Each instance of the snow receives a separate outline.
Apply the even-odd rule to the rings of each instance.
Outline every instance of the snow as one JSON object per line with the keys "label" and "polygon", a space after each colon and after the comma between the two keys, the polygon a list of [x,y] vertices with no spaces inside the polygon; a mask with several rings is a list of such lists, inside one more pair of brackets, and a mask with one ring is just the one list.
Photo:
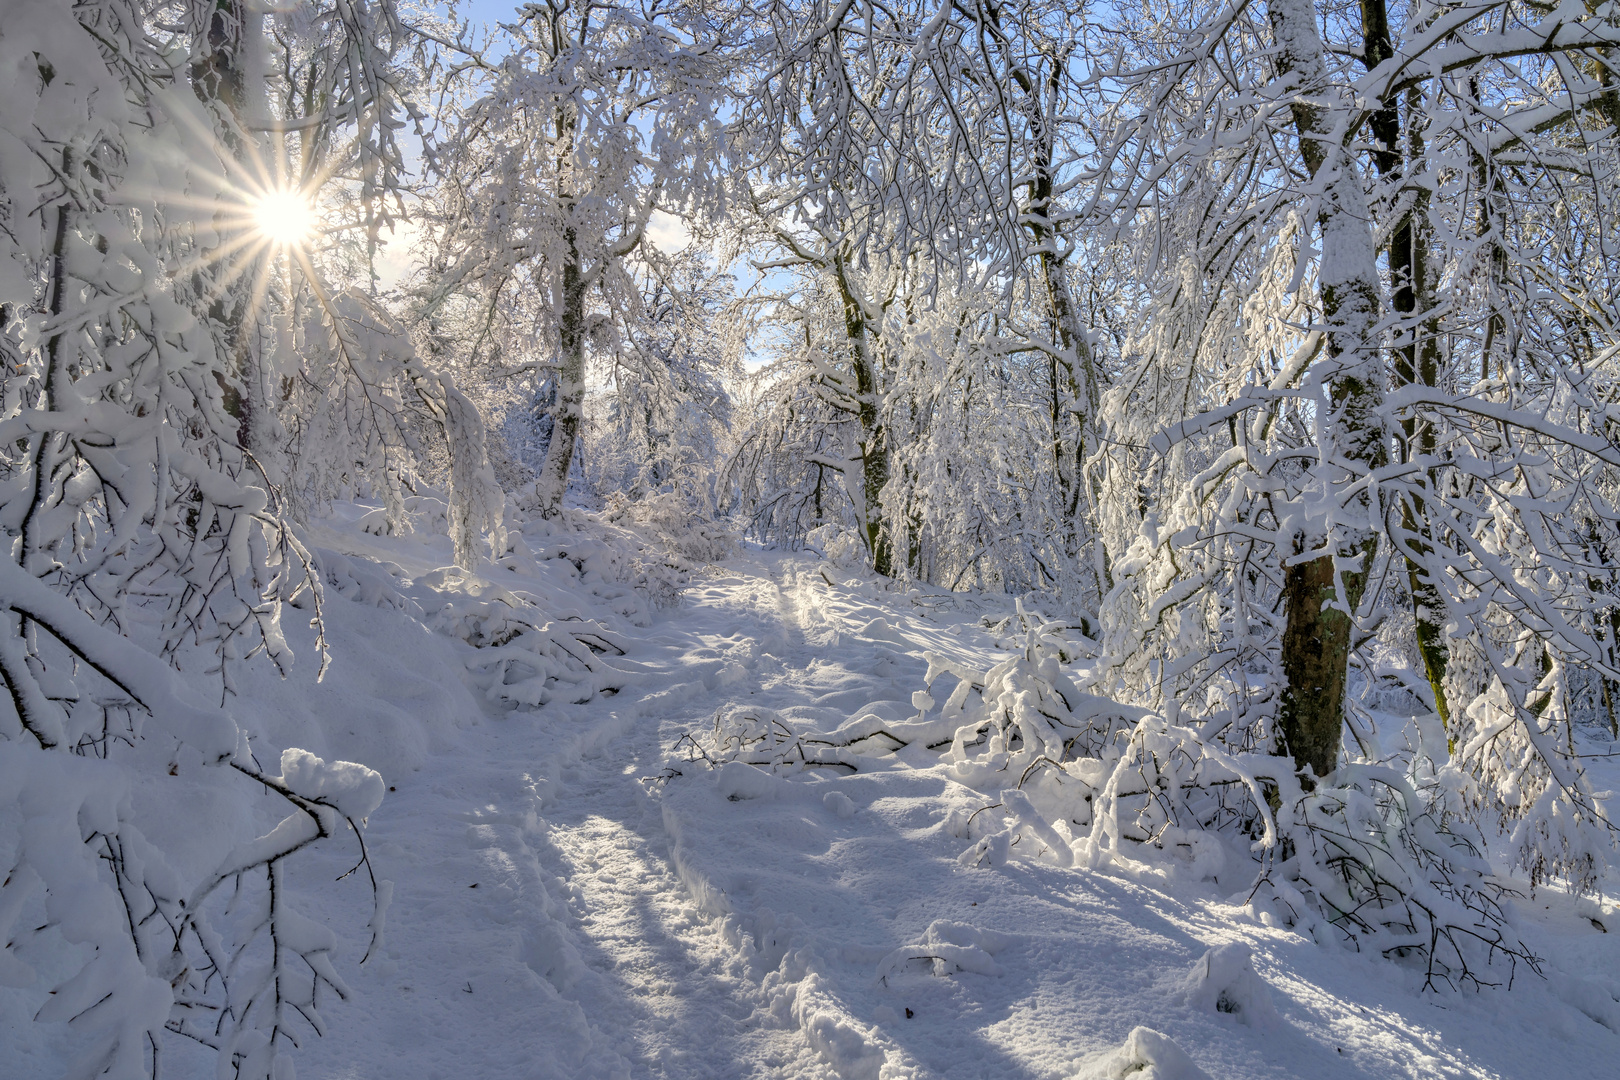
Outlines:
{"label": "snow", "polygon": [[[1075,859],[1086,838],[1066,835],[1002,774],[960,767],[932,718],[942,671],[988,671],[1022,654],[1022,642],[989,629],[1007,614],[1002,598],[905,592],[814,555],[758,551],[694,571],[677,607],[652,609],[613,578],[612,544],[589,524],[523,526],[527,556],[448,573],[449,540],[365,533],[365,507],[342,508],[312,534],[329,587],[324,607],[331,668],[300,663],[283,682],[266,661],[245,665],[233,711],[260,761],[280,760],[280,783],[363,823],[387,925],[364,965],[374,901],[363,871],[333,884],[354,863],[353,845],[318,846],[285,864],[284,936],[326,961],[348,1000],[323,1004],[324,1037],[303,1031],[294,1058],[304,1076],[424,1080],[577,1077],[985,1078],[1588,1077],[1609,1076],[1620,1044],[1620,920],[1613,907],[1544,888],[1511,903],[1514,928],[1546,961],[1547,980],[1520,969],[1510,990],[1423,992],[1421,970],[1266,924],[1247,903],[1253,864],[1194,876]],[[620,647],[592,654],[587,701],[556,693],[542,705],[497,692],[486,664],[469,628],[492,629],[492,609],[545,625],[567,601],[579,629]],[[0,973],[0,1039],[9,1078],[54,1077],[81,1047],[67,1025],[34,1023],[43,986],[70,967],[72,945],[39,940]],[[727,731],[763,739],[775,731],[772,755],[807,752],[810,765],[765,767],[715,757]],[[219,821],[220,848],[181,854],[214,867],[242,843],[273,844],[271,821]],[[0,922],[15,937],[37,923],[31,884],[0,890]],[[213,1075],[205,1053],[174,1043],[163,1057],[166,1078]],[[313,632],[288,618],[291,648],[309,656]],[[191,783],[202,762],[183,756],[175,783]],[[840,732],[839,747],[815,744],[816,733]],[[551,655],[537,634],[532,661]]]}
{"label": "snow", "polygon": [[362,765],[346,761],[326,762],[305,750],[290,747],[281,754],[281,782],[298,795],[330,804],[342,814],[350,818],[363,819],[381,803],[384,794],[381,775]]}
{"label": "snow", "polygon": [[[830,5],[559,5],[480,31],[440,4],[201,5],[179,22],[126,0],[0,2],[0,686],[0,1073],[5,1077],[584,1076],[1015,1077],[1507,1076],[1611,1072],[1620,1024],[1614,911],[1620,621],[1614,191],[1620,98],[1597,75],[1620,40],[1620,4],[1419,6],[1385,25],[1379,3],[1355,10],[1295,0],[1146,19],[1110,4],[1068,20],[1049,7]],[[378,244],[398,226],[416,238],[412,271],[379,290]],[[319,225],[295,237],[262,213],[265,192],[295,190]]]}
{"label": "snow", "polygon": [[1206,1080],[1206,1076],[1176,1044],[1161,1033],[1149,1028],[1140,1026],[1133,1029],[1123,1045],[1116,1051],[1089,1063],[1076,1080],[1123,1080],[1127,1077],[1137,1077],[1141,1080]]}

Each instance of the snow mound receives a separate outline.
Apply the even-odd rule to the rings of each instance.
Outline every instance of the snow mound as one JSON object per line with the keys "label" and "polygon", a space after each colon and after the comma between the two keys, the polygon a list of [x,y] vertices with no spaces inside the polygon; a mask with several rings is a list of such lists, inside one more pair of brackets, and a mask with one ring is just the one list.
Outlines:
{"label": "snow mound", "polygon": [[1594,1021],[1620,1034],[1620,1003],[1611,992],[1595,980],[1565,973],[1562,978],[1552,980],[1549,984],[1556,996],[1562,1001],[1578,1010]]}
{"label": "snow mound", "polygon": [[786,988],[787,1004],[796,1023],[810,1044],[843,1080],[880,1080],[889,1061],[887,1055],[871,1030],[847,1015],[827,988],[823,979],[816,972],[810,972],[800,981]]}
{"label": "snow mound", "polygon": [[840,818],[845,819],[853,817],[857,809],[853,801],[845,793],[838,791],[830,791],[823,797],[823,804]]}
{"label": "snow mound", "polygon": [[1157,1031],[1141,1025],[1132,1030],[1123,1044],[1116,1050],[1091,1061],[1073,1080],[1195,1080],[1210,1079],[1173,1040]]}
{"label": "snow mound", "polygon": [[877,974],[880,982],[887,984],[892,977],[908,973],[929,973],[940,978],[962,971],[996,977],[1004,973],[992,956],[1015,940],[1009,935],[980,929],[966,924],[940,919],[930,923],[920,943],[891,951],[879,964]]}
{"label": "snow mound", "polygon": [[722,764],[716,773],[716,788],[728,801],[737,801],[757,799],[772,800],[781,797],[790,790],[784,780],[746,763],[734,761]]}
{"label": "snow mound", "polygon": [[1188,974],[1182,993],[1183,1000],[1195,1009],[1210,1010],[1231,1015],[1240,1022],[1264,1030],[1282,1023],[1267,985],[1255,970],[1249,945],[1231,942],[1208,949]]}

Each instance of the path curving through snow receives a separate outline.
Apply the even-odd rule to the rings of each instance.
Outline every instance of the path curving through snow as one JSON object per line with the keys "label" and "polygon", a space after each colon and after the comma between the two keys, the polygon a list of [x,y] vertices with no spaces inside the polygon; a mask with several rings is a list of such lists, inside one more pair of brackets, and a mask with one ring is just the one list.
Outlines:
{"label": "path curving through snow", "polygon": [[[704,911],[679,879],[653,781],[679,732],[706,724],[719,702],[784,664],[777,654],[807,648],[790,603],[763,567],[702,578],[681,609],[638,636],[623,663],[635,676],[619,694],[582,705],[549,706],[535,712],[480,717],[477,702],[461,694],[459,726],[414,771],[400,778],[367,830],[378,873],[395,884],[382,953],[352,979],[356,1000],[328,1011],[328,1035],[307,1042],[297,1058],[306,1075],[454,1078],[835,1076],[794,1028],[769,1016],[755,949],[727,921]],[[340,925],[359,911],[352,902],[330,922]],[[313,893],[326,866],[305,873]]]}
{"label": "path curving through snow", "polygon": [[[903,720],[932,653],[987,668],[999,649],[970,600],[886,591],[810,556],[758,554],[695,575],[680,605],[627,637],[618,693],[521,712],[488,713],[466,686],[439,686],[454,722],[441,722],[414,767],[389,774],[396,787],[368,826],[375,863],[395,889],[381,954],[352,976],[353,1000],[328,1011],[327,1037],[307,1040],[297,1062],[305,1076],[439,1080],[762,1077],[863,1080],[933,1077],[1069,1078],[1128,1067],[1167,1080],[1188,1060],[1212,1078],[1601,1076],[1620,1038],[1536,985],[1505,995],[1424,997],[1393,964],[1318,946],[1287,930],[1245,922],[1206,887],[1136,879],[1015,858],[997,869],[962,866],[963,841],[943,828],[949,811],[986,806],[988,796],[960,785],[921,747],[848,772],[816,769],[783,779],[735,765],[716,770],[674,749],[684,734],[707,731],[718,709],[753,706],[826,731],[861,711]],[[1251,949],[1268,1020],[1252,1026],[1198,1005],[1182,988],[1207,948],[1237,942]],[[386,658],[398,671],[424,670],[438,645],[432,637],[407,641]],[[386,614],[339,613],[334,672],[342,672],[344,640]],[[352,892],[329,920],[349,936],[366,915]],[[345,867],[311,861],[297,887],[315,892]],[[1165,1044],[1163,1063],[1128,1057]],[[1591,932],[1587,949],[1620,941]]]}

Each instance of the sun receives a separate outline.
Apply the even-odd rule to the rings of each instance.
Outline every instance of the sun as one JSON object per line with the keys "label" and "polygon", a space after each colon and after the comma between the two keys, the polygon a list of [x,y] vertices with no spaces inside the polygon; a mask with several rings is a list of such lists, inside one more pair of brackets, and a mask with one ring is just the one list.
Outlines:
{"label": "sun", "polygon": [[316,225],[316,216],[313,208],[303,192],[296,188],[286,188],[266,192],[257,198],[252,209],[255,226],[264,237],[275,245],[285,247],[300,246],[309,239]]}

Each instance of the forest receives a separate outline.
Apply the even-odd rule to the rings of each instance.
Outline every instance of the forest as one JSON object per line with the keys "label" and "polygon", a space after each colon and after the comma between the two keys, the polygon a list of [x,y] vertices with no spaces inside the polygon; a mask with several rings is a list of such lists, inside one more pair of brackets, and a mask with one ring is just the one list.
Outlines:
{"label": "forest", "polygon": [[[1486,1016],[1538,993],[1592,1028],[1590,1064],[1620,1047],[1620,956],[1545,938],[1524,912],[1564,910],[1583,935],[1613,929],[1620,729],[1620,2],[1597,0],[541,0],[0,0],[0,1050],[29,1076],[286,1078],[351,1003],[348,983],[405,947],[384,916],[409,888],[370,836],[402,786],[477,724],[531,733],[506,747],[556,791],[600,755],[640,778],[675,891],[748,944],[746,993],[794,984],[772,1013],[811,1049],[719,1067],[628,1051],[616,1073],[596,1043],[556,1065],[388,1066],[392,1076],[1327,1076],[1302,1049],[1253,1067],[1133,1021],[1063,1055],[998,1035],[983,1062],[893,1043],[900,999],[833,1021],[837,963],[863,964],[859,995],[1040,967],[1038,938],[934,920],[805,967],[781,906],[744,913],[733,886],[695,884],[716,816],[801,802],[854,829],[922,775],[939,784],[932,839],[891,850],[963,883],[993,873],[1168,890],[1210,918],[1359,958],[1358,978]],[[1274,1029],[1298,1024],[1260,940],[1215,940],[1176,1008]],[[559,868],[525,886],[547,896],[523,963],[589,1018],[614,1015]],[[359,648],[406,681],[414,648],[451,672],[397,730],[368,724]],[[1531,1075],[1488,1058],[1411,1075]],[[572,849],[524,832],[538,866]],[[837,699],[812,673],[842,662]],[[711,772],[723,798],[692,810]]]}

